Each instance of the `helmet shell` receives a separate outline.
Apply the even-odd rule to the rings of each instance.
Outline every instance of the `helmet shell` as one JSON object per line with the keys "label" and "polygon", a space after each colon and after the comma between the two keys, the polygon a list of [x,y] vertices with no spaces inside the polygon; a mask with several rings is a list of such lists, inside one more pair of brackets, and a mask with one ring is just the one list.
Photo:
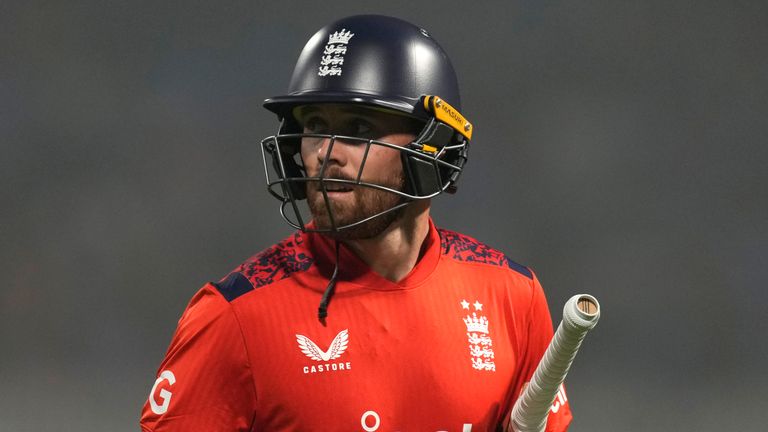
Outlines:
{"label": "helmet shell", "polygon": [[455,71],[445,51],[424,29],[397,18],[378,15],[358,15],[341,19],[319,30],[306,44],[299,57],[292,76],[287,94],[270,98],[263,103],[266,108],[276,113],[282,118],[291,117],[292,108],[300,105],[322,103],[358,103],[396,110],[420,118],[426,117],[418,100],[425,95],[437,95],[460,110],[460,95]]}

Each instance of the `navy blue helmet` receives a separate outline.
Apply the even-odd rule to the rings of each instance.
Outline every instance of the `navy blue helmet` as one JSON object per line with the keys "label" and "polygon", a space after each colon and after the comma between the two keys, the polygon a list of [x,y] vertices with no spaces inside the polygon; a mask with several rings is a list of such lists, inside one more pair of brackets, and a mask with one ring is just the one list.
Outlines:
{"label": "navy blue helmet", "polygon": [[459,90],[456,75],[447,54],[425,30],[405,21],[392,17],[373,15],[362,15],[341,19],[321,29],[308,41],[300,55],[294,70],[287,94],[267,99],[264,104],[266,108],[282,116],[289,115],[291,107],[301,104],[328,102],[360,103],[384,107],[421,117],[423,113],[418,104],[423,95],[437,95],[457,109],[461,109]]}
{"label": "navy blue helmet", "polygon": [[[301,138],[307,136],[294,115],[294,109],[301,106],[328,103],[358,104],[401,114],[417,120],[421,128],[414,141],[405,147],[400,147],[405,183],[403,190],[389,189],[357,179],[350,184],[387,190],[403,198],[399,205],[382,213],[396,210],[414,200],[431,198],[443,192],[455,192],[458,178],[467,160],[468,145],[472,134],[472,125],[460,114],[461,103],[456,74],[447,54],[426,30],[398,18],[376,15],[359,15],[341,19],[320,29],[307,43],[299,56],[286,94],[267,99],[263,106],[277,114],[281,124],[278,133],[263,140],[262,147],[269,191],[282,202],[281,213],[292,226],[306,230],[307,226],[296,202],[305,199],[307,182],[319,182],[324,189],[325,176],[308,177],[299,158]],[[393,145],[366,138],[328,135],[327,139],[357,142],[363,145]],[[335,226],[332,231],[348,228],[355,225]]]}

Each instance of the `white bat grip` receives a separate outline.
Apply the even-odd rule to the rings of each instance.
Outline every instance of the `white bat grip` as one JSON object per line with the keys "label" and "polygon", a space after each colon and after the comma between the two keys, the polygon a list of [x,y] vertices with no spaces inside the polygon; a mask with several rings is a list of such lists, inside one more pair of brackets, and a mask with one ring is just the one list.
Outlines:
{"label": "white bat grip", "polygon": [[523,393],[518,399],[512,411],[509,431],[520,432],[541,432],[545,430],[548,414],[560,386],[563,382],[586,334],[596,325],[600,315],[600,307],[598,302],[593,296],[584,294],[574,296],[567,301],[564,307],[562,320],[536,370],[529,384]]}

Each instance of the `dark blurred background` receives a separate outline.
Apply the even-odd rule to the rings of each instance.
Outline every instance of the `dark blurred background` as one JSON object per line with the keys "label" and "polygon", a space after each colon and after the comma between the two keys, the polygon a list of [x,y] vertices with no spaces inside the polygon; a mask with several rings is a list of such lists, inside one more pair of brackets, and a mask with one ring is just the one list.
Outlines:
{"label": "dark blurred background", "polygon": [[277,131],[276,117],[261,108],[262,99],[284,92],[298,53],[314,31],[338,17],[364,12],[399,16],[426,28],[449,52],[462,82],[464,113],[477,125],[470,160],[457,195],[436,198],[433,213],[438,224],[476,237],[536,270],[548,295],[555,324],[568,297],[581,291],[596,295],[604,308],[600,325],[588,337],[567,381],[575,418],[571,431],[765,431],[768,281],[768,121],[768,3],[759,1],[513,1],[492,3],[387,1],[301,2],[220,2],[81,1],[2,1],[0,9],[0,269],[0,431],[133,431],[178,318],[190,297],[207,280],[217,280],[245,258],[290,233],[265,190],[258,140]]}

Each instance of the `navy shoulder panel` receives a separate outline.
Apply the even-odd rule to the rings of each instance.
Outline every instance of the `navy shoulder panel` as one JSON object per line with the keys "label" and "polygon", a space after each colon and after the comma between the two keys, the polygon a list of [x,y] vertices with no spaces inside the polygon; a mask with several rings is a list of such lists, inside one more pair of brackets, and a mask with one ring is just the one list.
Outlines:
{"label": "navy shoulder panel", "polygon": [[530,269],[509,259],[505,254],[486,245],[471,237],[452,231],[444,229],[437,229],[441,239],[441,248],[442,254],[459,261],[481,263],[510,268],[528,278],[533,280],[533,275]]}
{"label": "navy shoulder panel", "polygon": [[239,272],[231,273],[221,281],[215,284],[213,284],[224,297],[227,301],[231,301],[254,289],[253,285]]}
{"label": "navy shoulder panel", "polygon": [[274,283],[287,277],[296,272],[305,271],[310,268],[314,261],[304,248],[299,247],[303,242],[300,231],[279,243],[255,255],[239,266],[226,277],[214,285],[228,301],[232,301],[246,293],[260,287]]}

